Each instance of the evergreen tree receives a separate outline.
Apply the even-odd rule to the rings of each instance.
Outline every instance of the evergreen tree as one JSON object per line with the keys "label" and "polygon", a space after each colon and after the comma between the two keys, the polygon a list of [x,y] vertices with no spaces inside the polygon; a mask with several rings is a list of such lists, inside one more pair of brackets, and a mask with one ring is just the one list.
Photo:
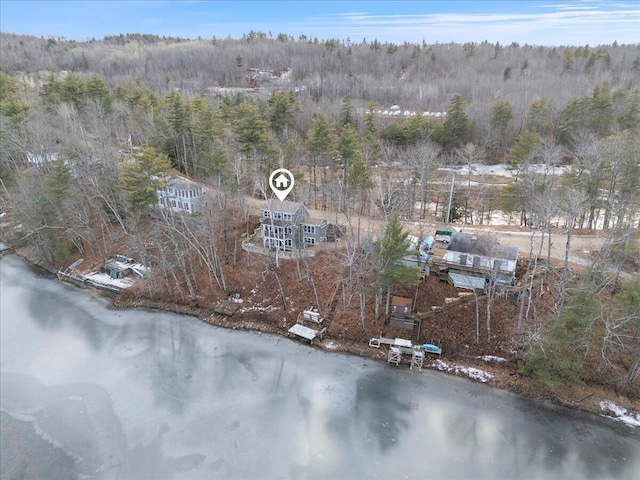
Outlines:
{"label": "evergreen tree", "polygon": [[550,135],[552,127],[552,121],[553,105],[551,100],[546,97],[541,97],[532,101],[529,107],[527,122],[527,126],[528,130],[533,131],[542,136],[546,136]]}
{"label": "evergreen tree", "polygon": [[344,127],[344,126],[349,125],[354,125],[353,120],[353,108],[351,99],[350,95],[346,95],[343,99],[342,104],[340,115],[340,125]]}
{"label": "evergreen tree", "polygon": [[294,125],[295,115],[300,108],[292,91],[279,90],[272,93],[268,101],[269,109],[269,118],[271,127],[277,137],[281,137],[286,130]]}
{"label": "evergreen tree", "polygon": [[371,102],[368,102],[366,108],[365,114],[363,119],[366,133],[377,137],[378,131],[378,120],[377,115],[375,109],[375,103]]}
{"label": "evergreen tree", "polygon": [[493,147],[498,149],[499,153],[502,154],[502,150],[507,142],[507,128],[513,117],[513,106],[508,100],[498,99],[491,108],[491,124],[493,136]]}
{"label": "evergreen tree", "polygon": [[90,79],[86,81],[84,89],[88,98],[92,98],[100,101],[104,108],[110,108],[111,104],[111,100],[108,89],[105,83],[101,78],[94,74]]}
{"label": "evergreen tree", "polygon": [[518,139],[512,149],[508,152],[507,157],[512,165],[516,166],[522,163],[531,161],[542,141],[540,137],[536,132],[527,131],[518,137]]}
{"label": "evergreen tree", "polygon": [[513,117],[513,106],[508,100],[499,99],[491,106],[491,126],[502,135],[505,131],[509,123]]}
{"label": "evergreen tree", "polygon": [[47,177],[46,186],[48,197],[56,206],[59,206],[65,198],[70,183],[71,175],[71,170],[64,159],[65,158],[60,157],[51,163],[51,169],[50,173]]}
{"label": "evergreen tree", "polygon": [[444,150],[450,151],[463,145],[470,140],[473,127],[473,121],[467,116],[465,111],[466,103],[461,94],[455,94],[452,98],[444,121],[438,129],[436,137],[437,140]]}
{"label": "evergreen tree", "polygon": [[[236,118],[234,125],[235,140],[240,144],[240,151],[245,157],[253,160],[253,172],[257,177],[259,169],[258,159],[264,160],[270,158],[273,153],[269,131],[269,125],[261,116],[256,105],[252,102],[242,102],[235,110]],[[261,169],[265,174],[268,166],[261,163]]]}
{"label": "evergreen tree", "polygon": [[0,115],[5,117],[8,119],[9,125],[16,126],[22,122],[26,117],[29,110],[28,106],[19,99],[17,94],[18,90],[15,82],[9,75],[2,71],[0,71]]}
{"label": "evergreen tree", "polygon": [[573,68],[574,62],[574,53],[571,48],[567,48],[564,52],[563,57],[563,72],[566,73],[570,72]]}
{"label": "evergreen tree", "polygon": [[126,161],[121,164],[121,178],[123,185],[123,189],[127,195],[131,206],[135,210],[140,210],[157,203],[157,190],[164,188],[161,176],[171,168],[171,163],[168,157],[152,147],[146,146],[129,161]]}
{"label": "evergreen tree", "polygon": [[62,83],[60,81],[54,74],[50,74],[47,83],[43,84],[42,89],[41,95],[46,106],[47,110],[53,110],[56,106],[60,104],[61,100]]}
{"label": "evergreen tree", "polygon": [[[322,183],[323,187],[327,185],[327,170],[335,151],[336,138],[328,118],[325,114],[315,112],[312,117],[312,124],[306,144],[310,159],[311,176],[313,185],[314,197],[314,205],[317,209],[317,177],[316,170],[317,166],[321,166],[322,176]],[[327,209],[326,194],[326,189],[322,188],[322,209]]]}
{"label": "evergreen tree", "polygon": [[394,285],[416,285],[419,281],[418,268],[404,265],[401,261],[406,254],[410,244],[407,233],[404,229],[396,213],[392,213],[390,216],[382,236],[375,245],[373,253],[373,262],[374,270],[377,276],[378,291],[377,306],[381,303],[383,293],[387,292],[387,306],[384,313],[388,315],[391,290]]}
{"label": "evergreen tree", "polygon": [[85,87],[84,83],[77,75],[70,71],[61,83],[60,88],[60,99],[64,102],[74,105],[78,110],[81,106],[81,103],[85,95]]}

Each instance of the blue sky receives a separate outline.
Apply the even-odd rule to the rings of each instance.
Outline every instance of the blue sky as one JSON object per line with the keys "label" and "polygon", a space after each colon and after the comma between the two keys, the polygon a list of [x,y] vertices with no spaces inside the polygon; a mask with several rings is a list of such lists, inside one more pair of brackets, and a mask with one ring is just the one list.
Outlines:
{"label": "blue sky", "polygon": [[74,1],[0,0],[0,29],[4,32],[21,33],[39,36],[60,36],[80,40],[120,33],[144,33],[191,38],[238,37],[251,30],[277,34],[281,32],[297,37],[303,33],[310,37],[348,39],[353,42],[370,41],[375,38],[383,42],[480,42],[484,40],[506,44],[514,41],[536,45],[595,45],[609,43],[640,43],[640,0],[604,1],[595,0],[525,1],[277,1],[117,1]]}

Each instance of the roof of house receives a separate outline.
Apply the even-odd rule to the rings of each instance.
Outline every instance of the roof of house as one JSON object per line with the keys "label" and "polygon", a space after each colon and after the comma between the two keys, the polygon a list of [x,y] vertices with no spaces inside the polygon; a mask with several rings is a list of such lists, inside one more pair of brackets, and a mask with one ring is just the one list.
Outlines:
{"label": "roof of house", "polygon": [[279,212],[294,213],[298,211],[301,207],[306,209],[303,204],[299,202],[287,201],[288,200],[282,201],[273,199],[268,201],[267,201],[263,207],[263,210],[267,210]]}
{"label": "roof of house", "polygon": [[132,269],[127,265],[123,264],[114,260],[107,260],[109,261],[105,261],[102,265],[103,268],[116,271],[121,272]]}
{"label": "roof of house", "polygon": [[196,190],[202,187],[197,183],[182,177],[174,177],[167,181],[166,185],[169,187],[175,188],[183,190]]}
{"label": "roof of house", "polygon": [[499,245],[497,237],[478,235],[474,235],[458,232],[454,232],[449,243],[448,250],[473,255],[479,255],[487,257],[513,260],[517,260],[517,247]]}
{"label": "roof of house", "polygon": [[302,224],[318,226],[321,225],[326,222],[326,220],[313,217],[310,217],[301,222]]}

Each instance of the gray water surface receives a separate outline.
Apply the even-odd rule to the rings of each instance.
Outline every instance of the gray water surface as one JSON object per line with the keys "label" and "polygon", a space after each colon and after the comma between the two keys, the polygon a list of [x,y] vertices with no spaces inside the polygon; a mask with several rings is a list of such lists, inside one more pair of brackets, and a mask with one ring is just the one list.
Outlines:
{"label": "gray water surface", "polygon": [[312,478],[316,479],[402,478],[545,478],[638,478],[640,467],[640,435],[632,428],[608,419],[571,410],[543,405],[477,383],[433,371],[418,372],[356,357],[323,352],[280,337],[214,328],[191,317],[153,311],[113,309],[105,300],[41,274],[14,256],[0,260],[1,478],[84,479],[161,479]]}

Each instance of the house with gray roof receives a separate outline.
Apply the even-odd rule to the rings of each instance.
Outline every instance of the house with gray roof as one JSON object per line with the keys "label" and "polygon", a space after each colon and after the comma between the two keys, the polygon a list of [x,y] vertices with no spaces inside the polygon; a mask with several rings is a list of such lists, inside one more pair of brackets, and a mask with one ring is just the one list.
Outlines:
{"label": "house with gray roof", "polygon": [[454,232],[451,236],[447,250],[443,256],[442,263],[448,270],[449,278],[455,286],[470,289],[484,289],[487,282],[492,281],[498,285],[511,285],[515,279],[515,272],[518,252],[517,247],[500,245],[496,237]]}
{"label": "house with gray roof", "polygon": [[191,214],[198,212],[202,209],[202,185],[182,177],[175,177],[166,182],[164,189],[157,190],[158,202],[159,208],[168,209],[174,212],[185,212]]}
{"label": "house with gray roof", "polygon": [[308,245],[315,245],[326,241],[327,229],[327,221],[312,218],[303,203],[273,199],[266,202],[261,210],[260,227],[264,247],[285,250],[291,250]]}

